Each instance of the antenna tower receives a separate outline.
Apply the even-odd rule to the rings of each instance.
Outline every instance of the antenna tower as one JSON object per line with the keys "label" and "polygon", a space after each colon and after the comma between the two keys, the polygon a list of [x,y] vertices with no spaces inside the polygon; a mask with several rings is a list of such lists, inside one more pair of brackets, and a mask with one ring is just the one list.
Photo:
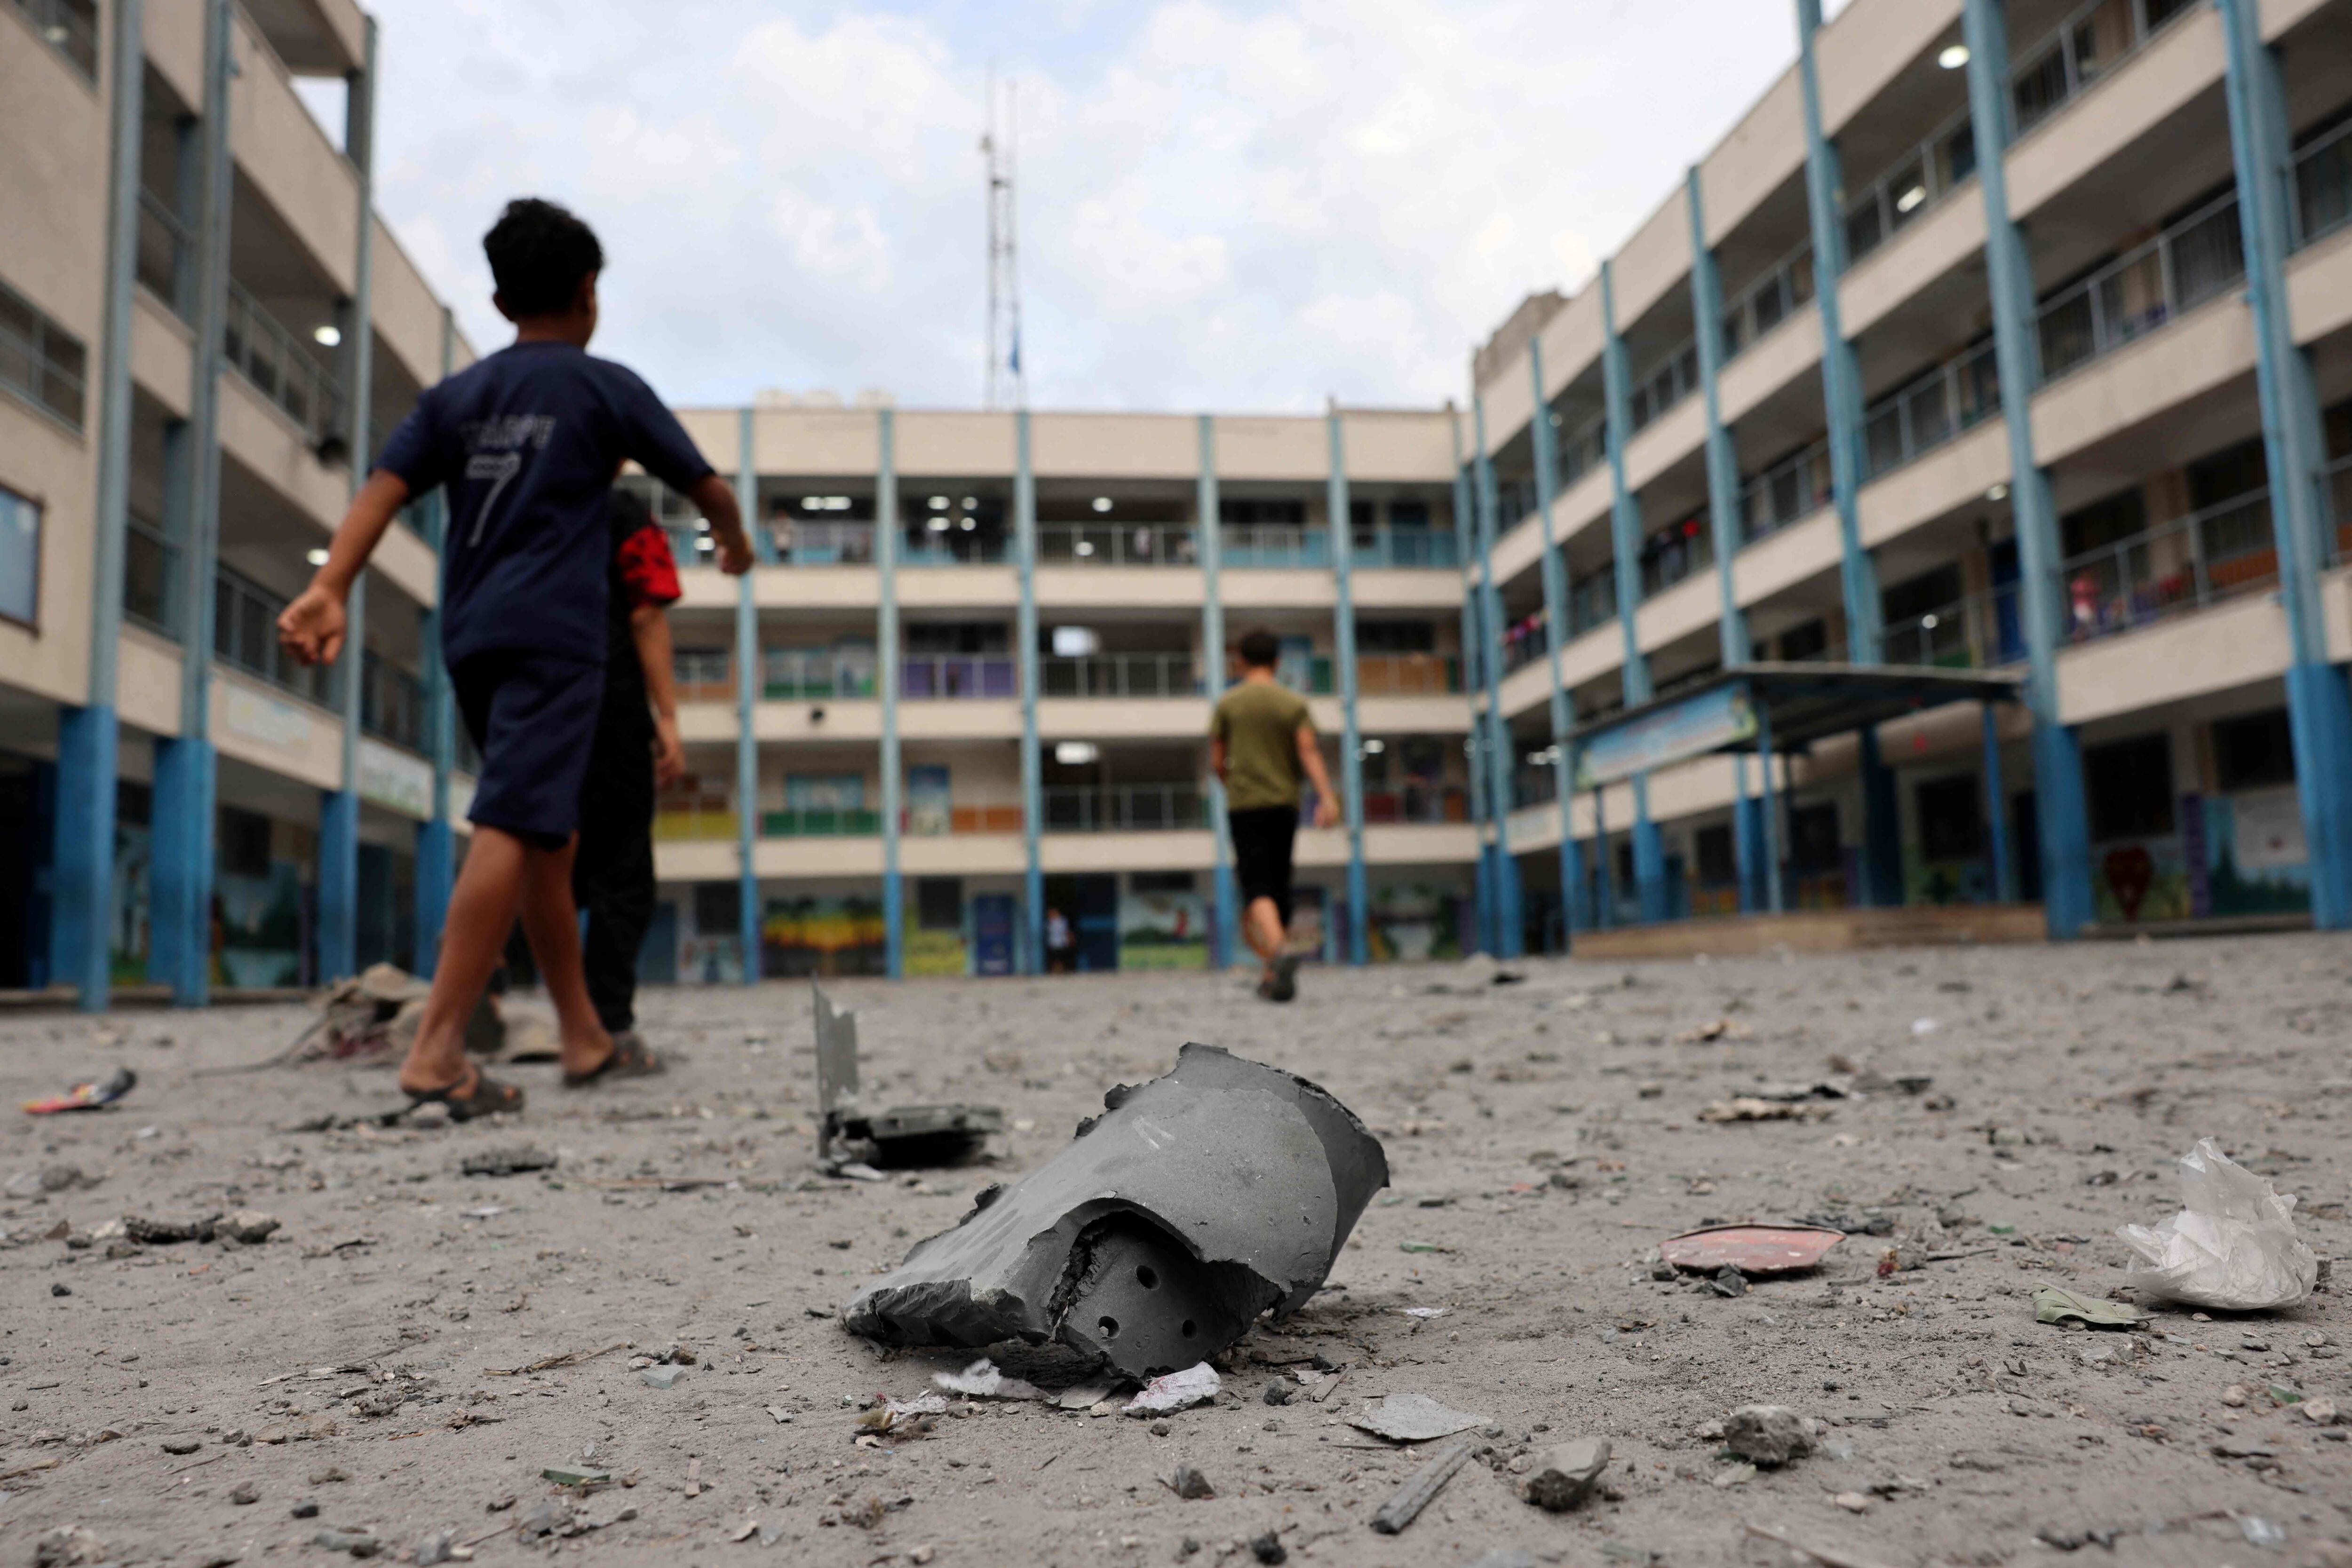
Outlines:
{"label": "antenna tower", "polygon": [[1005,130],[998,134],[999,96],[992,68],[986,78],[987,123],[980,144],[987,176],[988,294],[986,329],[985,407],[1025,406],[1025,374],[1022,360],[1020,293],[1017,268],[1017,212],[1015,176],[1017,141],[1016,83],[1006,82],[1002,97]]}

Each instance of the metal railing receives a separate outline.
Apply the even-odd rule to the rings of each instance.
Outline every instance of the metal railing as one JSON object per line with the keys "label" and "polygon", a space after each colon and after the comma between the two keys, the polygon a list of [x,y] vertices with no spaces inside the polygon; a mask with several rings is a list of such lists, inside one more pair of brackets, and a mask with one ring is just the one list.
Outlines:
{"label": "metal railing", "polygon": [[1360,568],[1458,569],[1460,562],[1456,536],[1450,530],[1423,527],[1400,527],[1390,525],[1374,528],[1358,528],[1350,530],[1350,565]]}
{"label": "metal railing", "polygon": [[123,566],[122,603],[126,619],[174,642],[181,640],[178,592],[180,549],[160,528],[135,515],[128,517]]}
{"label": "metal railing", "polygon": [[2242,280],[2244,271],[2242,240],[2234,192],[2213,201],[2149,241],[2049,298],[2038,310],[2042,381],[2050,382],[2160,327]]}
{"label": "metal railing", "polygon": [[874,653],[852,654],[827,648],[767,648],[761,652],[761,695],[767,700],[793,701],[823,698],[871,698],[876,695],[876,668]]}
{"label": "metal railing", "polygon": [[1605,413],[1596,416],[1571,433],[1562,432],[1558,446],[1559,486],[1562,493],[1607,462],[1607,420]]}
{"label": "metal railing", "polygon": [[2298,248],[2330,235],[2352,221],[2352,120],[2347,120],[2295,153],[2295,243]]}
{"label": "metal railing", "polygon": [[425,701],[424,685],[416,675],[370,650],[363,655],[361,727],[363,733],[413,751],[423,751]]}
{"label": "metal railing", "polygon": [[94,0],[12,0],[15,6],[50,46],[72,64],[92,83],[97,79],[98,52],[97,14]]}
{"label": "metal railing", "polygon": [[1616,620],[1618,610],[1617,586],[1613,568],[1606,568],[1570,585],[1567,639],[1570,642]]}
{"label": "metal railing", "polygon": [[1197,783],[1176,784],[1048,788],[1042,792],[1043,831],[1050,832],[1144,831],[1202,829],[1209,826],[1205,794]]}
{"label": "metal railing", "polygon": [[673,652],[673,678],[678,701],[730,701],[735,695],[731,654],[725,649],[678,648]]}
{"label": "metal railing", "polygon": [[161,196],[142,186],[139,193],[140,208],[136,266],[136,278],[184,320],[191,315],[194,240],[185,223]]}
{"label": "metal railing", "polygon": [[1628,405],[1632,432],[1637,434],[1698,389],[1700,382],[1697,350],[1695,337],[1660,358],[1633,386]]}
{"label": "metal railing", "polygon": [[1429,784],[1408,784],[1402,789],[1367,789],[1363,797],[1363,817],[1367,825],[1460,823],[1469,821],[1467,796],[1461,788]]}
{"label": "metal railing", "polygon": [[1726,303],[1724,327],[1724,356],[1727,362],[1766,336],[1816,297],[1812,248],[1809,237],[1765,273]]}
{"label": "metal railing", "polygon": [[874,561],[874,526],[871,521],[793,518],[781,523],[772,518],[766,525],[777,560],[797,566],[867,565]]}
{"label": "metal railing", "polygon": [[1507,675],[1549,655],[1549,627],[1544,612],[1538,612],[1505,629],[1501,643],[1503,674]]}
{"label": "metal railing", "polygon": [[1827,444],[1825,438],[1743,482],[1739,502],[1743,542],[1754,542],[1812,514],[1830,502],[1832,488]]}
{"label": "metal railing", "polygon": [[1192,566],[1199,564],[1193,530],[1189,525],[1165,524],[1116,525],[1108,524],[1083,525],[1052,524],[1038,527],[1038,552],[1040,564],[1098,566]]}
{"label": "metal railing", "polygon": [[1973,176],[1976,169],[1972,120],[1965,105],[1929,133],[1847,204],[1844,216],[1847,260],[1850,267],[1873,252],[1888,238],[1930,211]]}
{"label": "metal railing", "polygon": [[306,665],[292,659],[279,645],[275,622],[289,601],[236,572],[222,567],[215,577],[214,653],[220,662],[321,706],[330,705],[329,671],[339,666]]}
{"label": "metal railing", "polygon": [[1011,834],[1024,831],[1024,812],[1018,798],[1006,796],[979,796],[958,793],[946,798],[909,800],[901,810],[901,831],[912,836],[957,836],[979,833]]}
{"label": "metal railing", "polygon": [[1460,661],[1453,657],[1433,653],[1370,653],[1357,657],[1357,681],[1359,696],[1417,695],[1458,694],[1462,691]]}
{"label": "metal railing", "polygon": [[2091,0],[2031,47],[2015,53],[2010,78],[2017,137],[2022,138],[2090,86],[2103,79],[2141,49],[2162,27],[2202,4],[2204,0]]}
{"label": "metal railing", "polygon": [[1713,535],[1702,518],[1678,531],[1654,537],[1646,542],[1639,562],[1644,601],[1714,565]]}
{"label": "metal railing", "polygon": [[2067,639],[2077,642],[2140,625],[2236,595],[2267,589],[2278,581],[2277,561],[2268,493],[2265,487],[2064,561],[2057,570]]}
{"label": "metal railing", "polygon": [[229,283],[224,339],[224,357],[251,385],[292,419],[314,445],[341,433],[342,392],[339,381],[299,342],[292,331],[269,314],[241,286]]}
{"label": "metal railing", "polygon": [[1045,657],[1039,661],[1040,693],[1043,696],[1059,698],[1150,698],[1189,697],[1200,695],[1202,688],[1193,654],[1184,653],[1121,653],[1073,657]]}
{"label": "metal railing", "polygon": [[1010,558],[1010,538],[1004,534],[954,529],[936,530],[926,525],[907,527],[903,531],[899,565],[909,567],[949,567],[1003,563]]}
{"label": "metal railing", "polygon": [[1885,664],[1950,668],[1990,668],[2017,662],[2026,656],[2021,624],[2018,617],[2018,586],[2013,582],[1987,590],[1923,613],[1889,620],[1883,631],[1883,657]]}
{"label": "metal railing", "polygon": [[739,820],[729,795],[716,792],[694,797],[665,797],[657,801],[654,818],[653,836],[657,841],[734,841],[739,836]]}
{"label": "metal railing", "polygon": [[1327,568],[1332,565],[1327,529],[1289,524],[1223,524],[1219,542],[1221,569],[1234,570],[1301,568]]}
{"label": "metal railing", "polygon": [[1988,340],[1905,384],[1865,409],[1864,418],[1865,477],[1874,479],[1950,441],[2000,412],[2000,400],[1994,345]]}
{"label": "metal railing", "polygon": [[882,821],[878,810],[852,807],[788,807],[782,810],[762,811],[759,822],[760,836],[769,838],[879,836]]}
{"label": "metal railing", "polygon": [[899,696],[907,700],[971,700],[1016,697],[1018,694],[1017,666],[1011,655],[920,655],[902,658]]}
{"label": "metal railing", "polygon": [[23,296],[0,282],[0,386],[9,386],[78,430],[83,428],[87,351],[84,344]]}

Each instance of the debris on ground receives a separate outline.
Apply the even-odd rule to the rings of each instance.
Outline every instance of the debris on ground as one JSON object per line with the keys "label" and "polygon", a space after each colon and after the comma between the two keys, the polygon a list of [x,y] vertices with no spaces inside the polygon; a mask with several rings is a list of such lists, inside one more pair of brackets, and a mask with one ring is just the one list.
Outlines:
{"label": "debris on ground", "polygon": [[1423,1442],[1488,1425],[1487,1416],[1450,1409],[1421,1393],[1407,1393],[1368,1403],[1361,1410],[1347,1417],[1348,1425],[1397,1442]]}
{"label": "debris on ground", "polygon": [[1251,1539],[1248,1545],[1256,1561],[1262,1564],[1281,1564],[1287,1561],[1288,1552],[1275,1531],[1269,1530]]}
{"label": "debris on ground", "polygon": [[961,1103],[898,1106],[867,1114],[859,1105],[860,1083],[855,1012],[835,1009],[823,989],[813,982],[820,1119],[818,1151],[820,1162],[836,1174],[852,1174],[845,1167],[854,1164],[875,1171],[965,1165],[983,1152],[988,1136],[1003,1132],[1004,1117],[999,1107]]}
{"label": "debris on ground", "polygon": [[1710,1123],[1824,1120],[1832,1113],[1826,1105],[1766,1100],[1753,1096],[1743,1095],[1708,1103],[1697,1113],[1699,1121]]}
{"label": "debris on ground", "polygon": [[1422,1470],[1390,1497],[1375,1513],[1370,1524],[1376,1532],[1394,1535],[1409,1526],[1470,1458],[1475,1444],[1465,1439],[1432,1458]]}
{"label": "debris on ground", "polygon": [[1180,1465],[1164,1482],[1178,1498],[1188,1500],[1212,1498],[1216,1495],[1213,1487],[1198,1469],[1190,1465]]}
{"label": "debris on ground", "polygon": [[1425,995],[1469,995],[1481,993],[1492,988],[1523,983],[1526,977],[1524,971],[1503,965],[1494,957],[1481,951],[1472,953],[1442,977],[1429,981],[1422,988]]}
{"label": "debris on ground", "polygon": [[238,1209],[229,1214],[217,1227],[241,1244],[249,1245],[262,1244],[281,1227],[281,1221],[274,1216],[255,1209]]}
{"label": "debris on ground", "polygon": [[1587,1437],[1549,1448],[1537,1454],[1521,1487],[1523,1500],[1549,1511],[1564,1511],[1580,1504],[1590,1495],[1611,1460],[1612,1448],[1606,1439]]}
{"label": "debris on ground", "polygon": [[1827,1251],[1845,1238],[1843,1230],[1823,1228],[1722,1225],[1701,1228],[1668,1238],[1659,1245],[1662,1260],[1678,1269],[1698,1273],[1715,1274],[1730,1266],[1750,1279],[1803,1272],[1817,1267]]}
{"label": "debris on ground", "polygon": [[467,1155],[461,1162],[460,1172],[466,1176],[496,1177],[556,1167],[559,1162],[558,1155],[528,1143],[491,1147]]}
{"label": "debris on ground", "polygon": [[1151,1378],[1124,1407],[1125,1414],[1136,1416],[1168,1414],[1213,1400],[1221,1390],[1221,1380],[1214,1369],[1203,1362],[1183,1370]]}
{"label": "debris on ground", "polygon": [[1724,1444],[1734,1455],[1765,1468],[1775,1468],[1811,1453],[1815,1446],[1812,1432],[1807,1421],[1788,1406],[1752,1405],[1735,1409],[1724,1419]]}
{"label": "debris on ground", "polygon": [[1105,1114],[1081,1124],[1077,1139],[1045,1166],[996,1195],[956,1228],[919,1243],[893,1273],[858,1291],[843,1316],[846,1327],[883,1343],[984,1345],[1009,1339],[1059,1340],[1139,1379],[1196,1364],[1233,1344],[1265,1310],[1286,1316],[1315,1295],[1372,1193],[1388,1183],[1381,1145],[1339,1100],[1310,1082],[1203,1045],[1186,1044],[1169,1075],[1105,1094]]}
{"label": "debris on ground", "polygon": [[2147,1319],[2149,1314],[2135,1306],[2120,1301],[2086,1297],[2053,1285],[2042,1284],[2035,1286],[2032,1296],[2036,1322],[2050,1324],[2071,1321],[2095,1327],[2133,1327]]}
{"label": "debris on ground", "polygon": [[1685,1044],[1707,1043],[1722,1040],[1739,1040],[1751,1038],[1754,1032],[1752,1027],[1740,1020],[1728,1018],[1716,1018],[1675,1035],[1675,1043]]}
{"label": "debris on ground", "polygon": [[77,1568],[80,1565],[103,1563],[110,1556],[107,1547],[95,1533],[78,1524],[51,1529],[40,1536],[36,1543],[34,1558],[35,1568]]}
{"label": "debris on ground", "polygon": [[214,1239],[224,1217],[218,1213],[165,1218],[126,1214],[121,1221],[125,1236],[131,1241],[144,1245],[169,1245],[191,1242],[209,1242]]}
{"label": "debris on ground", "polygon": [[932,1380],[940,1387],[969,1397],[1018,1400],[1042,1399],[1042,1391],[1034,1385],[1024,1380],[1006,1376],[989,1359],[983,1358],[969,1364],[960,1373],[935,1373]]}
{"label": "debris on ground", "polygon": [[26,1113],[39,1115],[100,1110],[121,1102],[137,1084],[137,1074],[128,1066],[117,1066],[104,1080],[73,1084],[65,1094],[23,1102],[22,1108]]}
{"label": "debris on ground", "polygon": [[2246,1312],[2288,1306],[2307,1299],[2318,1281],[2317,1257],[2296,1235],[2292,1218],[2295,1197],[2278,1195],[2271,1181],[2231,1161],[2215,1140],[2206,1136],[2179,1160],[2182,1212],[2153,1227],[2125,1225],[2116,1232],[2143,1261],[2126,1273],[2129,1284],[2154,1296],[2212,1309]]}

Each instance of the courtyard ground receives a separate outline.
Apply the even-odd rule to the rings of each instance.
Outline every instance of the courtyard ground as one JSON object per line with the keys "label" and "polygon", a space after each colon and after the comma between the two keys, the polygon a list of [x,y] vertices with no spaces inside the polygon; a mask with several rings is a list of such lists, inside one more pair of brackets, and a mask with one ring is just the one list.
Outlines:
{"label": "courtyard ground", "polygon": [[[32,1563],[47,1531],[61,1563],[327,1562],[322,1530],[398,1557],[445,1536],[485,1563],[534,1553],[621,1563],[1252,1564],[1268,1531],[1292,1560],[1457,1568],[1497,1552],[1586,1566],[1791,1562],[1756,1525],[1843,1563],[2352,1563],[2352,1428],[2310,1419],[2320,1400],[2352,1413],[2352,1316],[2341,1281],[2295,1309],[2210,1322],[2165,1306],[2137,1333],[2037,1325],[2037,1281],[2101,1297],[2125,1280],[2118,1225],[2175,1211],[2174,1160],[2205,1134],[2300,1198],[2299,1229],[2324,1260],[2352,1245],[2352,945],[2315,936],[1606,966],[1533,960],[1522,985],[1469,988],[1451,967],[1307,971],[1298,1004],[1277,1009],[1222,976],[1160,975],[834,987],[858,1013],[871,1101],[971,1100],[1003,1105],[1011,1129],[987,1164],[866,1184],[814,1170],[811,1026],[805,986],[652,992],[646,1031],[689,1059],[666,1078],[566,1093],[551,1066],[508,1069],[533,1098],[517,1124],[418,1129],[364,1121],[398,1102],[387,1068],[315,1065],[194,1077],[277,1051],[309,1017],[298,1007],[1,1016],[0,1229],[0,1564]],[[1375,1129],[1393,1171],[1310,1307],[1230,1352],[1218,1400],[1154,1423],[1022,1402],[960,1406],[924,1432],[869,1434],[860,1406],[918,1395],[966,1354],[880,1350],[844,1333],[836,1315],[856,1288],[970,1210],[976,1190],[1045,1163],[1114,1084],[1158,1075],[1194,1039],[1316,1079]],[[1697,1281],[1652,1278],[1658,1241],[1708,1220],[1811,1217],[1853,1229],[1819,1272],[1725,1298]],[[1479,1455],[1402,1536],[1372,1533],[1369,1516],[1428,1459],[1345,1425],[1368,1399],[1405,1392],[1483,1416]],[[1700,1111],[1744,1091],[1855,1069],[1931,1078],[1927,1086],[1822,1103],[1802,1120],[1711,1123]],[[1557,1516],[1517,1500],[1512,1461],[1533,1448],[1590,1435],[1613,1446],[1602,1496]],[[1754,1402],[1789,1405],[1821,1428],[1812,1456],[1748,1474],[1706,1425]],[[247,1208],[283,1221],[268,1241],[138,1245],[107,1222]],[[116,1110],[35,1119],[12,1104],[124,1064],[141,1082]],[[461,1175],[465,1158],[522,1141],[557,1156],[552,1170]],[[1313,1365],[1345,1373],[1327,1398],[1266,1404],[1266,1387]],[[666,1388],[638,1361],[676,1345],[695,1356]],[[589,1496],[559,1491],[547,1469],[614,1477]],[[1196,1466],[1216,1495],[1181,1500],[1163,1481]],[[61,1165],[95,1183],[40,1191]]]}

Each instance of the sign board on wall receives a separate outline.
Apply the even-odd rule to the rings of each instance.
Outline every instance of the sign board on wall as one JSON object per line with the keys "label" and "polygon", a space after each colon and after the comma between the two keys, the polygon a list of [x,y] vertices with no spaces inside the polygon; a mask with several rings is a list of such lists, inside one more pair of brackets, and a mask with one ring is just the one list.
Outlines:
{"label": "sign board on wall", "polygon": [[2250,872],[2304,867],[2309,860],[2297,790],[2293,786],[2234,794],[2234,856],[2239,870]]}
{"label": "sign board on wall", "polygon": [[310,720],[303,709],[235,683],[227,683],[225,690],[224,715],[226,728],[241,737],[286,749],[299,748],[309,737]]}
{"label": "sign board on wall", "polygon": [[421,821],[431,817],[433,769],[424,759],[363,736],[358,744],[357,790],[363,799]]}
{"label": "sign board on wall", "polygon": [[1577,746],[1574,783],[1578,790],[1591,789],[1755,738],[1759,729],[1747,686],[1735,683],[1664,706]]}

